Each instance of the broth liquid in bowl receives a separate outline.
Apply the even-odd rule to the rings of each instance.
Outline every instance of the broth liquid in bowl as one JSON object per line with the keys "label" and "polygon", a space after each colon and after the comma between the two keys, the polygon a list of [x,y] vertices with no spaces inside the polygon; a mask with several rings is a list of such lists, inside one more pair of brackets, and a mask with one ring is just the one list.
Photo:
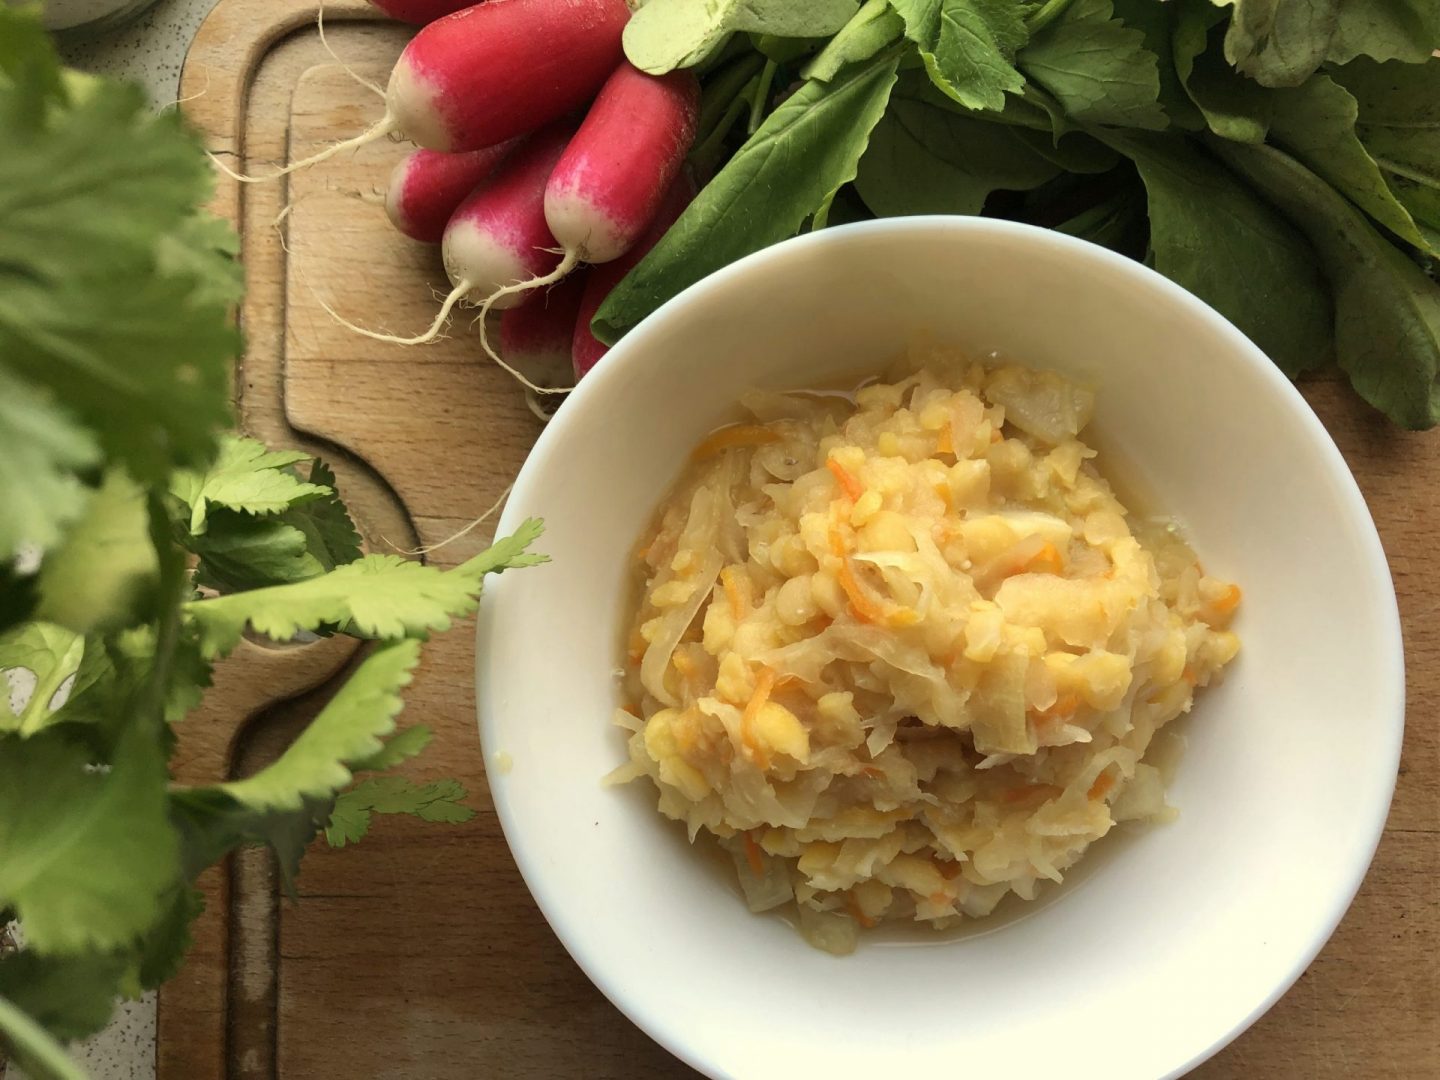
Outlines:
{"label": "broth liquid in bowl", "polygon": [[1238,587],[1207,577],[1175,528],[1156,528],[1127,514],[1080,439],[1094,396],[1057,375],[1009,365],[987,368],[944,349],[924,348],[908,377],[843,393],[754,394],[742,401],[749,417],[703,439],[642,542],[623,670],[630,761],[611,775],[616,782],[650,777],[663,814],[716,838],[752,910],[782,909],[813,944],[839,954],[853,949],[858,930],[885,927],[887,941],[915,940],[889,928],[920,924],[948,939],[995,928],[1024,916],[1037,896],[1049,895],[1089,846],[1119,822],[1167,820],[1164,788],[1179,742],[1160,728],[1183,712],[1239,649],[1227,627],[1240,598]]}

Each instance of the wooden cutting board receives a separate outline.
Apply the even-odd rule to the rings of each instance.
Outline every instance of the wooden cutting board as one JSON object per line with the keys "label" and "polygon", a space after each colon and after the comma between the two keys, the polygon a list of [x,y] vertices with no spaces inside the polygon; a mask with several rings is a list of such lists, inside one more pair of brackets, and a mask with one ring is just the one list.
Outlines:
{"label": "wooden cutting board", "polygon": [[[460,828],[381,818],[361,845],[333,852],[318,844],[301,871],[298,902],[281,897],[267,857],[247,851],[205,877],[210,899],[188,967],[160,993],[159,1080],[510,1077],[671,1077],[693,1075],[639,1032],[588,983],[535,909],[508,853],[487,792],[474,721],[473,627],[467,623],[432,641],[407,699],[406,720],[432,726],[437,740],[410,771],[418,778],[454,776],[466,783],[478,816]],[[405,147],[385,140],[275,183],[243,186],[222,177],[214,205],[240,227],[250,290],[241,317],[249,346],[235,390],[242,426],[276,447],[299,446],[331,460],[373,549],[435,544],[487,510],[512,480],[539,428],[508,378],[485,362],[463,324],[441,343],[412,350],[362,339],[337,325],[321,303],[364,325],[410,334],[427,325],[446,283],[435,253],[392,232],[374,198]],[[1370,876],[1339,932],[1295,988],[1250,1031],[1193,1074],[1206,1080],[1440,1076],[1440,920],[1433,892],[1440,868],[1440,628],[1440,580],[1428,555],[1440,530],[1440,438],[1395,433],[1332,381],[1306,389],[1363,484],[1389,552],[1404,615],[1409,664],[1410,724],[1394,810]],[[220,0],[193,44],[183,78],[184,109],[223,161],[248,173],[264,173],[364,129],[383,112],[380,97],[344,72],[321,46],[307,0]],[[285,649],[249,647],[223,667],[203,713],[183,725],[178,771],[188,781],[243,773],[276,752],[324,700],[355,655],[352,643],[334,641]],[[355,0],[328,6],[329,43],[356,73],[381,85],[410,32]],[[484,525],[427,558],[451,566],[489,542]]]}

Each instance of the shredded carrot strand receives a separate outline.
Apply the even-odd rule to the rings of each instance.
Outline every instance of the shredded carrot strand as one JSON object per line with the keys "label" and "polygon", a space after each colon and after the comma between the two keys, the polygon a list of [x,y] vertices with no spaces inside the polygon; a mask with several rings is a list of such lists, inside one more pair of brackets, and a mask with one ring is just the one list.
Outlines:
{"label": "shredded carrot strand", "polygon": [[1116,779],[1112,770],[1106,769],[1098,775],[1087,793],[1087,798],[1093,801],[1103,798],[1113,787]]}
{"label": "shredded carrot strand", "polygon": [[1077,695],[1073,693],[1068,693],[1058,698],[1049,708],[1036,711],[1035,717],[1038,722],[1046,723],[1072,717],[1079,707],[1080,701]]}
{"label": "shredded carrot strand", "polygon": [[884,613],[876,601],[867,594],[855,577],[850,559],[846,559],[840,568],[837,578],[850,603],[854,615],[861,622],[874,623],[882,620]]}
{"label": "shredded carrot strand", "polygon": [[750,869],[754,876],[758,878],[763,876],[764,868],[761,848],[753,836],[753,832],[746,832],[742,834],[743,838],[746,858]]}
{"label": "shredded carrot strand", "polygon": [[876,920],[865,914],[858,901],[850,890],[845,895],[845,905],[848,912],[862,928],[868,929],[872,928],[877,924]]}
{"label": "shredded carrot strand", "polygon": [[842,490],[852,502],[858,500],[864,493],[865,489],[858,479],[834,458],[830,456],[825,464],[835,478]]}
{"label": "shredded carrot strand", "polygon": [[746,605],[744,596],[737,580],[733,567],[726,567],[721,573],[720,578],[729,603],[732,617],[737,624],[744,617]]}
{"label": "shredded carrot strand", "polygon": [[953,440],[950,426],[947,424],[937,433],[936,449],[936,453],[945,453],[954,454],[954,449]]}
{"label": "shredded carrot strand", "polygon": [[627,649],[628,657],[632,663],[638,663],[643,657],[649,645],[637,627],[632,633],[629,640]]}
{"label": "shredded carrot strand", "polygon": [[754,725],[761,710],[768,700],[775,683],[775,672],[764,667],[757,678],[755,691],[743,711],[741,721],[741,739],[756,765],[763,770],[769,769],[769,757],[755,736]]}
{"label": "shredded carrot strand", "polygon": [[1047,541],[1034,556],[1027,561],[1025,569],[1029,572],[1042,572],[1056,574],[1062,573],[1063,569],[1062,559],[1059,551],[1053,543]]}
{"label": "shredded carrot strand", "polygon": [[1222,614],[1228,614],[1234,611],[1240,603],[1242,598],[1242,593],[1239,585],[1231,584],[1221,596],[1214,602],[1213,607]]}
{"label": "shredded carrot strand", "polygon": [[778,433],[764,426],[751,424],[737,424],[718,429],[696,446],[692,454],[692,460],[701,461],[731,449],[763,445],[779,441],[781,437]]}

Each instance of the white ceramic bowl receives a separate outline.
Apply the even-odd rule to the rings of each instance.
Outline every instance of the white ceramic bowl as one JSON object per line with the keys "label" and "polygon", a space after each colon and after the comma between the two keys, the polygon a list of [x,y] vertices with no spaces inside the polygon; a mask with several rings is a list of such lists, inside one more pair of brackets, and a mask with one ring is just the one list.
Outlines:
{"label": "white ceramic bowl", "polygon": [[[1061,235],[1001,222],[952,217],[895,219],[836,228],[773,247],[719,272],[666,305],[611,352],[544,432],[517,481],[499,531],[533,515],[546,518],[549,566],[505,575],[489,589],[480,622],[478,697],[486,761],[507,753],[514,766],[490,771],[493,798],[517,863],[547,920],[588,975],[634,1022],[676,1055],[711,1076],[1066,1076],[1148,1080],[1182,1074],[1245,1029],[1293,983],[1338,924],[1370,862],[1391,799],[1403,729],[1403,661],[1396,605],[1384,555],[1361,495],[1336,448],[1298,393],[1245,337],[1205,305],[1138,263]],[[1190,748],[1170,793],[1181,820],[1097,845],[1098,870],[1032,915],[979,936],[913,946],[866,944],[843,960],[810,949],[780,918],[751,915],[715,869],[655,812],[652,789],[601,789],[600,776],[624,760],[623,735],[612,727],[627,562],[641,530],[698,439],[727,417],[747,387],[802,388],[880,367],[917,332],[1084,378],[1099,392],[1092,432],[1183,523],[1208,566],[1243,585],[1242,653],[1221,687],[1202,694],[1188,725]]]}

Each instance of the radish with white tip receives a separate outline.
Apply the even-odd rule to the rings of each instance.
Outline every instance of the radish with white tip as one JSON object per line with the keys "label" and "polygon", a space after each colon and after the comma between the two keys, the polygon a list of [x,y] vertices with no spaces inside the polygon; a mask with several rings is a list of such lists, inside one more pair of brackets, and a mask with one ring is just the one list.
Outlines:
{"label": "radish with white tip", "polygon": [[447,224],[461,202],[491,175],[516,144],[513,140],[497,146],[456,154],[419,149],[406,156],[393,170],[386,193],[385,206],[388,217],[398,231],[418,242],[440,244]]}
{"label": "radish with white tip", "polygon": [[622,33],[631,11],[625,0],[487,0],[424,25],[400,54],[385,91],[385,115],[368,131],[262,177],[242,176],[212,157],[224,173],[245,183],[270,180],[396,132],[424,148],[455,153],[490,147],[534,131],[579,109],[602,87],[623,56]]}

